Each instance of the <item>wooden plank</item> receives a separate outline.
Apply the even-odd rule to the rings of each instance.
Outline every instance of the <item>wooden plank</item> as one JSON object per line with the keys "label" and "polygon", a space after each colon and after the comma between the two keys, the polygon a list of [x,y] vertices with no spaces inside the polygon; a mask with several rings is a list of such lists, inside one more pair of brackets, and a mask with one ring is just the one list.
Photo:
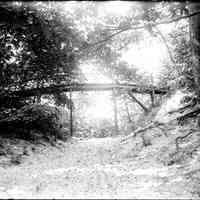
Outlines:
{"label": "wooden plank", "polygon": [[153,89],[155,94],[166,94],[169,90],[165,88],[159,88],[153,87],[134,84],[107,84],[87,83],[75,83],[73,84],[67,84],[53,85],[45,87],[39,88],[34,88],[16,91],[8,92],[9,91],[4,91],[0,93],[0,104],[4,104],[4,102],[12,101],[15,100],[17,101],[24,98],[36,96],[41,95],[57,93],[68,92],[73,91],[71,92],[78,91],[103,91],[117,89],[130,90],[134,93],[151,94]]}

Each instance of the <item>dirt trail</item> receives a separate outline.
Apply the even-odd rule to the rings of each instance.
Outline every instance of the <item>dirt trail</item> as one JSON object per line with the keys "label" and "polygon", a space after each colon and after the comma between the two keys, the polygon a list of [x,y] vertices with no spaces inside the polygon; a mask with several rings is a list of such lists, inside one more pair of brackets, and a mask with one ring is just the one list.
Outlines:
{"label": "dirt trail", "polygon": [[192,198],[191,194],[185,190],[185,184],[183,184],[181,174],[179,175],[176,170],[177,166],[169,167],[165,167],[140,157],[123,156],[119,156],[120,147],[118,138],[88,139],[81,140],[74,138],[71,142],[67,142],[61,150],[51,147],[45,149],[41,148],[38,152],[32,154],[24,160],[23,164],[6,168],[0,167],[0,198],[87,198],[161,198],[171,198],[184,199]]}

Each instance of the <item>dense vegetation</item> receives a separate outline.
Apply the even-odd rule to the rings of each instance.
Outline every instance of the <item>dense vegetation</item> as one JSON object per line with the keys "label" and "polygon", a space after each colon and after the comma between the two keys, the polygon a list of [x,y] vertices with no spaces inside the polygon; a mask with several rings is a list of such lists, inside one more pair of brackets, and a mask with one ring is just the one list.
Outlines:
{"label": "dense vegetation", "polygon": [[[0,89],[1,97],[7,95],[7,99],[2,98],[0,107],[1,113],[0,120],[1,118],[0,126],[3,127],[4,132],[10,132],[14,135],[17,133],[21,135],[27,134],[22,138],[27,138],[31,131],[36,127],[40,129],[36,124],[44,120],[49,123],[44,123],[46,127],[41,128],[40,132],[46,135],[49,131],[56,132],[59,126],[58,118],[58,113],[52,113],[50,109],[47,113],[48,106],[38,107],[36,103],[40,103],[41,93],[36,91],[46,86],[56,85],[63,82],[68,83],[75,80],[74,73],[76,69],[75,55],[73,53],[76,41],[75,32],[70,29],[70,25],[67,23],[63,23],[62,18],[58,13],[52,9],[50,10],[44,5],[42,7],[36,3],[14,3],[1,3],[0,7],[1,23],[1,31],[0,35],[1,41],[0,64],[1,62],[0,75]],[[52,93],[52,98],[59,104],[66,103],[67,99],[66,95],[58,93],[55,89]],[[34,94],[26,99],[23,95],[23,91],[33,88],[36,89]],[[22,95],[18,96],[13,95],[17,91],[22,92]],[[53,118],[55,114],[58,119],[53,121],[49,118]],[[9,120],[9,123],[5,125],[5,120]],[[35,109],[34,113],[31,109]],[[26,114],[22,112],[26,110]],[[58,126],[57,129],[53,126]],[[12,119],[16,117],[18,119]],[[16,133],[14,129],[17,129]],[[16,120],[18,120],[16,125]]]}
{"label": "dense vegetation", "polygon": [[[73,107],[72,102],[68,95],[59,89],[60,85],[86,81],[78,68],[83,63],[89,62],[97,66],[101,72],[115,82],[131,83],[168,88],[173,92],[178,89],[189,92],[183,100],[187,104],[186,108],[190,108],[190,112],[178,119],[179,123],[192,117],[198,122],[199,109],[196,109],[200,98],[199,87],[199,8],[199,3],[181,2],[134,2],[130,4],[131,10],[125,16],[118,16],[111,13],[103,14],[99,9],[103,4],[95,2],[66,3],[65,7],[61,2],[6,2],[0,4],[0,39],[1,43],[0,56],[0,126],[3,131],[2,136],[11,136],[31,140],[35,137],[67,139],[64,135],[70,134],[62,128],[59,112],[46,105],[42,105],[42,99],[46,99],[56,106],[65,107],[68,113]],[[139,95],[135,95],[131,91],[127,93],[117,90],[113,95],[114,108],[121,114],[115,116],[115,127],[108,121],[102,121],[94,126],[91,132],[94,136],[103,137],[107,135],[115,135],[119,119],[123,119],[120,125],[126,134],[136,130],[138,126],[144,126],[145,124],[140,123],[141,119],[162,103],[162,97],[157,96],[155,100]],[[162,66],[163,70],[156,84],[150,74],[141,74],[136,66],[123,60],[123,55],[132,45],[138,45],[147,40],[155,40],[164,44],[168,54]],[[83,112],[82,105],[88,105],[89,101],[84,94],[79,94],[80,104],[76,109],[75,128],[79,134],[78,130],[86,131],[87,137],[91,123],[83,124],[81,116]],[[162,26],[173,25],[170,32],[162,32]],[[43,95],[47,87],[52,89],[48,94]],[[33,92],[28,96],[23,95],[29,90]],[[116,97],[120,104],[119,108],[116,107]]]}

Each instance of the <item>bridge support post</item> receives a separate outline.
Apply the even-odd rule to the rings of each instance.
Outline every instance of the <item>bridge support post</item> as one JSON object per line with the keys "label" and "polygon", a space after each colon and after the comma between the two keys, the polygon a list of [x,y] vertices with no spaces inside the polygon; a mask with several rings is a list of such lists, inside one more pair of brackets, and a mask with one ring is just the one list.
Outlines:
{"label": "bridge support post", "polygon": [[151,93],[150,94],[152,107],[155,107],[155,95],[154,91]]}
{"label": "bridge support post", "polygon": [[114,88],[113,90],[113,96],[114,110],[114,125],[116,134],[120,133],[119,132],[118,121],[118,110],[117,105],[116,92]]}
{"label": "bridge support post", "polygon": [[154,81],[153,74],[152,73],[150,79],[151,77],[151,82],[152,92],[150,94],[151,99],[151,103],[152,107],[155,107],[155,94],[154,85]]}
{"label": "bridge support post", "polygon": [[73,111],[72,98],[72,92],[70,89],[70,135],[72,138],[73,134]]}

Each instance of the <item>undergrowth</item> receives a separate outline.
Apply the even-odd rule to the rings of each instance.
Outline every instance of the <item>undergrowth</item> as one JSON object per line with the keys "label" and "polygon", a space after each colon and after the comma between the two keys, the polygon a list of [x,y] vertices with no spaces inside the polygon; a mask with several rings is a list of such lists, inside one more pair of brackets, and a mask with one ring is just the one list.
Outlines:
{"label": "undergrowth", "polygon": [[53,107],[47,106],[48,105],[44,105],[32,104],[34,105],[25,106],[20,109],[16,113],[0,122],[1,133],[0,135],[4,137],[12,138],[16,138],[23,139],[29,141],[34,141],[44,139],[48,141],[53,140],[59,139],[64,140],[66,136],[67,138],[68,133],[64,131],[63,130],[61,125],[59,121],[59,110]]}
{"label": "undergrowth", "polygon": [[60,114],[57,108],[44,105],[33,104],[33,105],[24,106],[15,113],[0,121],[0,156],[10,156],[11,160],[15,164],[20,163],[21,156],[27,154],[27,148],[32,151],[36,148],[33,146],[42,145],[50,145],[57,146],[58,140],[65,141],[70,137],[68,131],[63,128],[60,122],[59,118]]}

